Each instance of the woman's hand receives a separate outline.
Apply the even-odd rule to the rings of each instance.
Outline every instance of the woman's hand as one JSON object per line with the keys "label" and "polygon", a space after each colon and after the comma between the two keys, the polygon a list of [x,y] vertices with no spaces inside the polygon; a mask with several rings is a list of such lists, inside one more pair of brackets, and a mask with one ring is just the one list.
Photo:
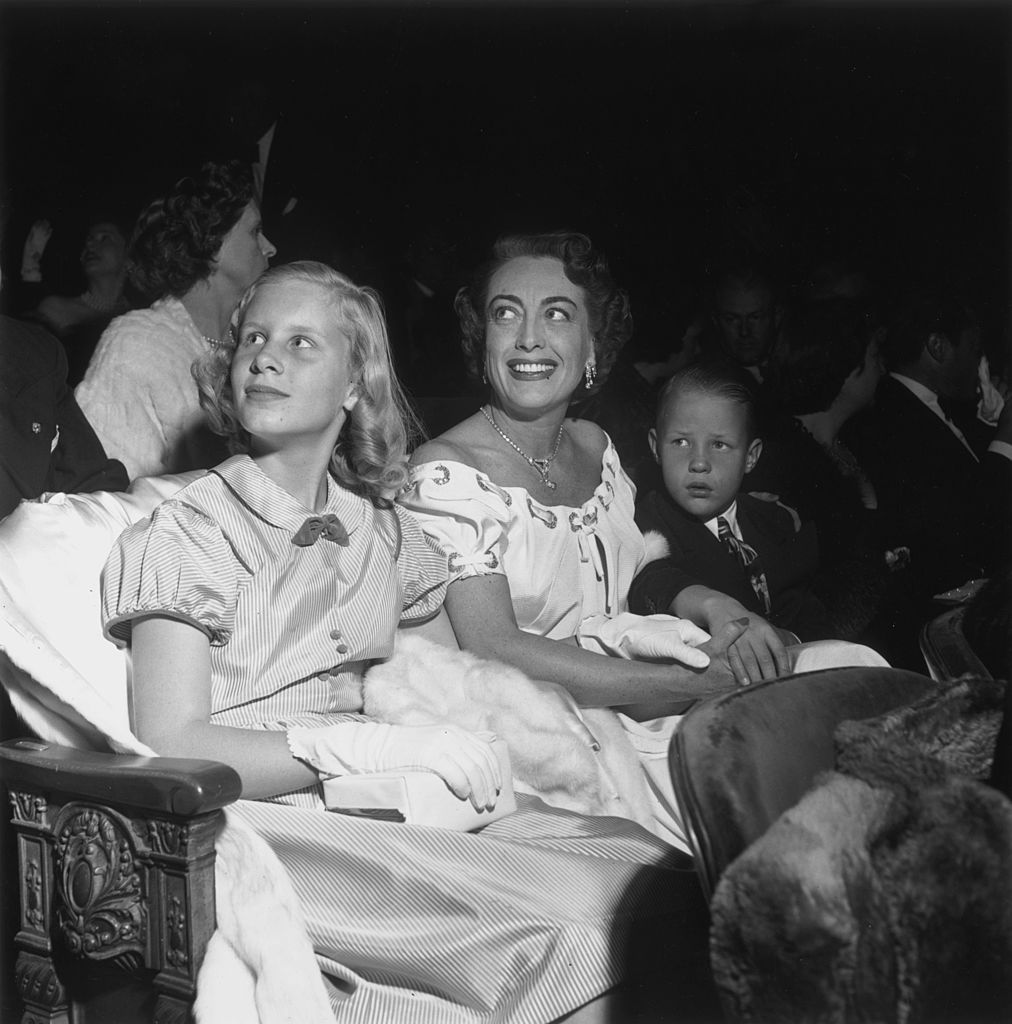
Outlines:
{"label": "woman's hand", "polygon": [[621,613],[615,616],[598,615],[589,617],[581,622],[577,636],[578,646],[615,657],[635,659],[662,659],[675,661],[693,668],[705,668],[710,660],[701,647],[710,639],[710,635],[689,620],[663,614],[643,615]]}
{"label": "woman's hand", "polygon": [[733,645],[745,632],[746,620],[730,621],[716,634],[697,648],[708,656],[708,662],[705,668],[692,670],[688,673],[694,677],[689,684],[685,678],[686,669],[677,663],[670,668],[679,670],[677,674],[672,672],[670,683],[674,691],[667,696],[651,699],[635,701],[618,706],[618,710],[638,721],[642,721],[674,714],[682,714],[697,701],[718,695],[748,684],[738,679],[729,664],[728,654]]}
{"label": "woman's hand", "polygon": [[374,771],[429,770],[439,775],[459,799],[469,799],[477,810],[493,810],[503,783],[499,762],[491,746],[494,733],[472,733],[453,725],[423,726],[402,726],[371,722],[344,722],[320,728],[296,727],[287,731],[289,747],[296,758],[308,763],[323,775],[340,775]]}

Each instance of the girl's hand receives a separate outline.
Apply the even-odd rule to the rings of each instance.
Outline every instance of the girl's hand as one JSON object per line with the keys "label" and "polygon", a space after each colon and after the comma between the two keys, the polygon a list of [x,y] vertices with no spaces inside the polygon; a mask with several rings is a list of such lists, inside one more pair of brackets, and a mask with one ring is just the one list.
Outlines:
{"label": "girl's hand", "polygon": [[400,726],[371,722],[344,722],[321,728],[296,727],[288,731],[288,744],[295,757],[310,764],[320,773],[328,776],[377,771],[429,770],[439,775],[460,799],[470,799],[476,810],[492,810],[503,784],[499,763],[491,746],[494,734],[469,732],[453,725],[423,726]]}

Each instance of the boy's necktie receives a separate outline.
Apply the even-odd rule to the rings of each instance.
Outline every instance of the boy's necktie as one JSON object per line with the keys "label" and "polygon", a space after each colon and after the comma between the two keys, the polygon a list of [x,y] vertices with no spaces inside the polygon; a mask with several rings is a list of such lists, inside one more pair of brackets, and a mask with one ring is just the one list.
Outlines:
{"label": "boy's necktie", "polygon": [[766,577],[762,571],[752,571],[750,567],[758,559],[758,554],[752,546],[736,537],[732,531],[726,517],[717,517],[717,523],[719,539],[728,552],[736,558],[748,578],[753,590],[760,601],[765,615],[769,614],[771,605]]}

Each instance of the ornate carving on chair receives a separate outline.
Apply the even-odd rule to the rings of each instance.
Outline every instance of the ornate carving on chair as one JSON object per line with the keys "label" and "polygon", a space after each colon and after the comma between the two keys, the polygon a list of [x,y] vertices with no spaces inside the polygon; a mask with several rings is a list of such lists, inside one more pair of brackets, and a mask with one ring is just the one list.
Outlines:
{"label": "ornate carving on chair", "polygon": [[9,790],[13,826],[16,834],[20,920],[16,940],[15,983],[24,1004],[23,1024],[73,1022],[76,999],[67,976],[70,960],[111,964],[148,977],[155,994],[151,1020],[164,1024],[189,1022],[200,962],[214,928],[214,842],[221,808],[239,797],[240,780],[231,768],[212,762],[93,753],[31,740],[11,740],[0,744],[0,773]]}

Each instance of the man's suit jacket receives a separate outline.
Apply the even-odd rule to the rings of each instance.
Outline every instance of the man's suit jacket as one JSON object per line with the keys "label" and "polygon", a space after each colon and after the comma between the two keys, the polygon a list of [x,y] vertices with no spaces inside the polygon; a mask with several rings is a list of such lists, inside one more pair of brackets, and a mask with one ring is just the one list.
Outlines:
{"label": "man's suit jacket", "polygon": [[[750,610],[764,616],[764,610],[737,558],[699,521],[682,512],[664,491],[653,491],[638,506],[636,520],[642,531],[658,531],[668,543],[669,556],[647,564],[634,580],[629,595],[630,610],[642,614],[668,612],[676,595],[688,585],[701,584],[734,598]],[[751,569],[765,573],[771,599],[770,622],[797,633],[802,639],[818,639],[823,621],[818,600],[807,592],[807,581],[818,568],[818,546],[814,529],[809,522],[797,528],[793,516],[780,505],[741,494],[737,498],[737,520],[743,538],[759,554]]]}
{"label": "man's suit jacket", "polygon": [[44,328],[7,317],[0,317],[0,517],[5,516],[24,498],[33,498],[46,491],[83,492],[126,489],[128,480],[122,463],[107,458],[101,443],[76,402],[67,382],[67,359],[61,343]]}
{"label": "man's suit jacket", "polygon": [[874,482],[888,547],[909,546],[911,576],[922,598],[988,573],[1008,549],[1010,487],[1012,483],[1012,462],[999,454],[983,451],[978,462],[949,427],[899,381],[885,376],[879,386],[873,408],[857,422],[850,439],[859,460]]}

